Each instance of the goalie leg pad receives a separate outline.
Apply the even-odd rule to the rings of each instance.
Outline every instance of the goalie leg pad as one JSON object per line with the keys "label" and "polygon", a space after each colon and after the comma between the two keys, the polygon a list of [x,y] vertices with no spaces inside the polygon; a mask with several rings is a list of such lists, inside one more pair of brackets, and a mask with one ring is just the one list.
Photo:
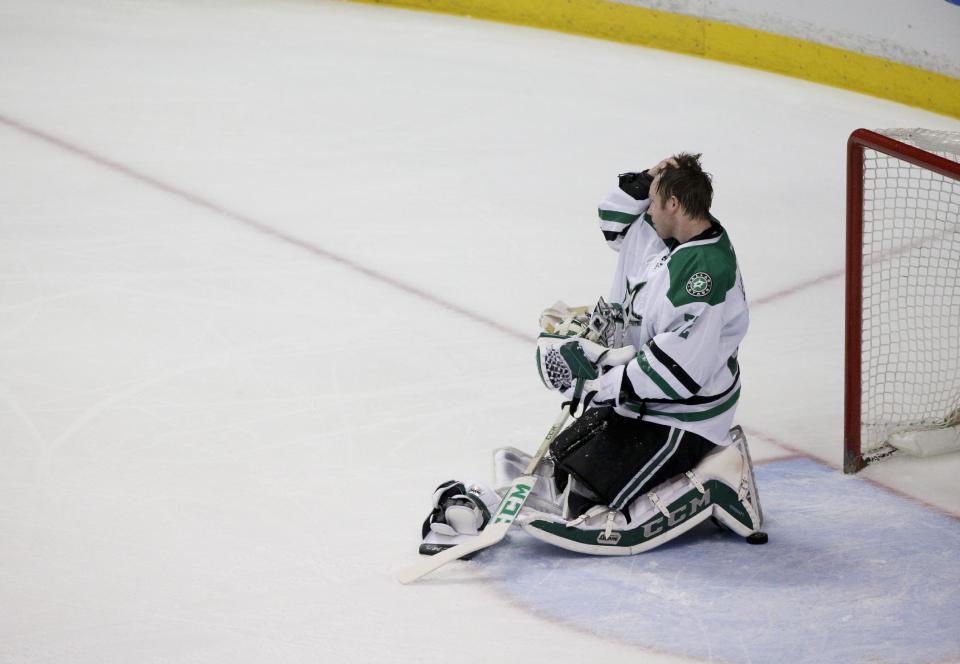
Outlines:
{"label": "goalie leg pad", "polygon": [[[751,457],[746,437],[740,426],[735,426],[729,431],[732,444],[740,453],[742,461],[740,472],[741,477],[738,489],[738,497],[744,509],[748,513],[754,531],[759,531],[763,524],[763,515]],[[735,528],[730,528],[745,536],[752,533],[745,533]]]}
{"label": "goalie leg pad", "polygon": [[655,548],[675,538],[713,515],[716,490],[712,487],[705,487],[702,494],[684,475],[674,480],[664,483],[631,504],[628,514],[602,505],[596,505],[574,520],[566,521],[553,515],[528,513],[520,522],[524,530],[534,537],[564,549],[594,555],[631,555]]}
{"label": "goalie leg pad", "polygon": [[712,516],[732,531],[745,537],[759,530],[761,525],[760,511],[748,453],[743,453],[735,438],[733,444],[710,453],[695,469],[660,484],[630,505],[626,512],[599,504],[572,521],[557,515],[529,512],[519,521],[524,530],[536,538],[568,550],[597,555],[630,555],[650,550],[668,542]]}

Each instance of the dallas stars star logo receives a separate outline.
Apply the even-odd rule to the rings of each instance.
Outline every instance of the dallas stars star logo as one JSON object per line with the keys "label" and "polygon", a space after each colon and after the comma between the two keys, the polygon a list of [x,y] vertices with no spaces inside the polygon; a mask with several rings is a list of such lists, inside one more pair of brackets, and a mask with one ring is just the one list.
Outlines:
{"label": "dallas stars star logo", "polygon": [[703,297],[710,293],[712,286],[712,279],[707,273],[701,272],[697,272],[690,277],[686,285],[686,290],[691,296],[698,297]]}

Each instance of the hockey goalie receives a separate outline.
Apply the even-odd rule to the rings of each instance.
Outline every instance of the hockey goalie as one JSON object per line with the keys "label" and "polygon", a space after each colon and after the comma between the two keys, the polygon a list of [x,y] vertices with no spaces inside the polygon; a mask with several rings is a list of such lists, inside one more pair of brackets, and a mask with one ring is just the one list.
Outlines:
{"label": "hockey goalie", "polygon": [[517,499],[516,521],[531,536],[568,550],[599,555],[629,555],[658,547],[709,518],[753,542],[765,541],[760,504],[746,439],[733,422],[740,393],[738,349],[748,327],[748,310],[735,254],[726,230],[710,213],[713,191],[711,177],[702,170],[698,155],[678,154],[645,171],[620,175],[617,187],[602,201],[599,210],[600,227],[609,246],[619,254],[610,293],[591,310],[558,302],[542,313],[536,355],[541,380],[578,417],[550,441],[548,453],[539,460],[513,447],[495,451],[495,489],[477,481],[448,481],[435,489],[431,511],[423,525],[420,554],[434,554],[477,537],[510,502],[511,482],[533,471],[533,490]]}

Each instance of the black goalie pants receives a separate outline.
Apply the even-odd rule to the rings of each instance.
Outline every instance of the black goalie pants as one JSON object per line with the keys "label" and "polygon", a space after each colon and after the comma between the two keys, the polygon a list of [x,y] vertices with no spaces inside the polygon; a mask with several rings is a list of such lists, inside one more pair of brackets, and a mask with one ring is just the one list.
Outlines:
{"label": "black goalie pants", "polygon": [[565,489],[569,475],[577,479],[577,486],[582,485],[590,495],[571,497],[570,509],[579,515],[594,504],[602,504],[623,511],[632,501],[663,481],[692,469],[712,450],[718,446],[700,436],[674,427],[620,416],[610,407],[590,409],[569,427],[559,434],[551,445],[550,453],[556,464],[556,479],[559,490]]}

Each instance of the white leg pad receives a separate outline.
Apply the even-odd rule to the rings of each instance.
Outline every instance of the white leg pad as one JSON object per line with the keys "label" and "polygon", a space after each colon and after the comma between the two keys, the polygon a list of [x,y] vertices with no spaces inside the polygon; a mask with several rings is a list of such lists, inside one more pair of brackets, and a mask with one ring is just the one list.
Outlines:
{"label": "white leg pad", "polygon": [[[512,484],[516,478],[527,475],[526,468],[532,459],[530,455],[516,448],[510,447],[505,447],[494,450],[494,485],[497,493],[502,495]],[[525,505],[541,512],[559,514],[561,510],[561,495],[557,492],[553,477],[553,462],[546,456],[540,463],[534,473],[538,480],[534,489],[528,497]]]}
{"label": "white leg pad", "polygon": [[663,483],[632,503],[629,509],[629,519],[621,512],[602,506],[595,507],[577,519],[565,520],[561,515],[527,510],[517,522],[532,536],[565,549],[596,555],[631,555],[655,548],[688,531],[711,516],[739,535],[746,537],[760,529],[762,517],[746,441],[741,431],[734,430],[732,444],[712,452],[692,471]]}

